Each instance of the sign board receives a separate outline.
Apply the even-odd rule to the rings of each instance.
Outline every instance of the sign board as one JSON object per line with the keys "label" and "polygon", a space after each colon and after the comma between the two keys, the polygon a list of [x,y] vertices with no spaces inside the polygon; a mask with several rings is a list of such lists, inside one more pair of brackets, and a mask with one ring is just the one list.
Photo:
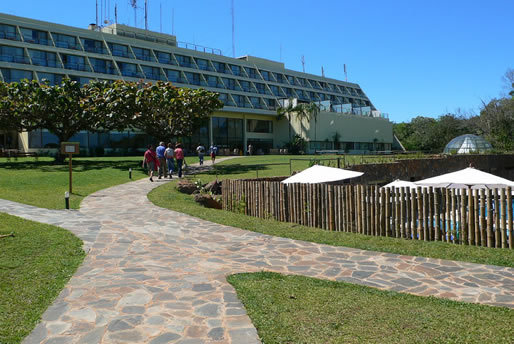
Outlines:
{"label": "sign board", "polygon": [[79,149],[79,142],[62,142],[61,145],[61,153],[64,154],[79,154],[80,150]]}

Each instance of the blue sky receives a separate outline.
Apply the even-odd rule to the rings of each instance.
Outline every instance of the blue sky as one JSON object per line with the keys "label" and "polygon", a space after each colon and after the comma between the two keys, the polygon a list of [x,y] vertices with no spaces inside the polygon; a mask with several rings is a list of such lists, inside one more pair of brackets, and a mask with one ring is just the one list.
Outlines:
{"label": "blue sky", "polygon": [[[347,65],[349,81],[359,84],[379,110],[390,114],[390,119],[396,122],[407,121],[418,115],[434,117],[461,109],[478,113],[482,100],[487,101],[501,93],[503,84],[501,79],[508,68],[514,68],[514,27],[512,19],[514,0],[408,0],[368,0],[274,0],[235,0],[236,56],[251,55],[284,62],[287,68],[302,71],[301,56],[305,56],[306,72],[320,75],[322,65],[327,77],[344,80],[343,64]],[[221,49],[224,55],[232,56],[231,16],[231,0],[150,0],[149,29],[160,31],[159,7],[162,3],[163,14],[162,28],[167,34],[172,32],[172,12],[174,11],[174,31],[178,40]],[[85,28],[95,20],[95,0],[30,0],[4,1],[0,7],[0,12]],[[114,20],[114,3],[118,4],[118,22],[134,26],[134,13],[127,0],[104,0],[111,5],[110,14]],[[138,27],[144,27],[143,12],[142,8],[138,12]],[[138,0],[140,8],[144,7],[144,0]]]}

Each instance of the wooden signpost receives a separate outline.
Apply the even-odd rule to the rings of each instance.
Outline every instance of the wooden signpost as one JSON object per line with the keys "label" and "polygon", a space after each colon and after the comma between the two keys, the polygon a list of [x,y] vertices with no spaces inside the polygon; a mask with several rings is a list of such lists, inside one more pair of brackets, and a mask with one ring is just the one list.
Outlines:
{"label": "wooden signpost", "polygon": [[61,153],[63,154],[67,154],[69,159],[69,192],[71,195],[72,191],[72,155],[74,154],[78,154],[79,152],[79,142],[61,142]]}

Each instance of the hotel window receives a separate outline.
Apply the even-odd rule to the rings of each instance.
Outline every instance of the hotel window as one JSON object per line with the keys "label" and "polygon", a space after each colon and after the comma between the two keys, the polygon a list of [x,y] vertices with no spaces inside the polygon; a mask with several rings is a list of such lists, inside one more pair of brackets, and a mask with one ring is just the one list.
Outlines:
{"label": "hotel window", "polygon": [[79,50],[80,48],[77,43],[76,37],[57,33],[53,33],[56,46],[62,48]]}
{"label": "hotel window", "polygon": [[223,93],[219,93],[219,100],[223,102],[225,106],[226,105],[229,106],[234,105],[232,101],[230,99],[228,95],[229,94]]}
{"label": "hotel window", "polygon": [[52,52],[41,51],[37,50],[33,50],[29,49],[29,54],[34,65],[43,66],[53,67],[57,67],[57,61],[56,54]]}
{"label": "hotel window", "polygon": [[128,46],[123,45],[114,43],[108,43],[109,49],[110,49],[113,56],[116,56],[128,58],[129,57]]}
{"label": "hotel window", "polygon": [[260,101],[260,98],[256,97],[249,97],[251,103],[254,108],[258,108],[259,109],[263,107]]}
{"label": "hotel window", "polygon": [[250,83],[247,81],[239,81],[240,84],[243,91],[247,92],[251,92],[250,87]]}
{"label": "hotel window", "polygon": [[162,75],[161,77],[160,69],[156,67],[146,66],[141,66],[141,67],[146,78],[146,79],[159,80],[163,80]]}
{"label": "hotel window", "polygon": [[33,79],[33,75],[32,71],[19,70],[15,69],[6,69],[2,68],[0,70],[2,73],[5,82],[18,82],[21,80],[26,79],[31,80]]}
{"label": "hotel window", "polygon": [[209,87],[217,88],[219,83],[219,81],[217,77],[216,76],[208,75],[207,78],[207,82]]}
{"label": "hotel window", "polygon": [[19,40],[21,40],[20,39],[15,26],[0,24],[0,39]]}
{"label": "hotel window", "polygon": [[159,63],[166,64],[175,64],[171,57],[171,54],[164,52],[156,51],[157,58]]}
{"label": "hotel window", "polygon": [[317,81],[309,79],[309,82],[313,88],[320,89],[320,87],[318,83],[317,82]]}
{"label": "hotel window", "polygon": [[275,99],[267,98],[265,98],[265,100],[268,106],[272,109],[274,109],[276,107],[276,103]]}
{"label": "hotel window", "polygon": [[116,75],[118,74],[115,67],[111,61],[101,59],[93,58],[89,58],[89,60],[93,67],[94,71],[94,72],[99,73],[112,74]]}
{"label": "hotel window", "polygon": [[20,48],[8,46],[0,46],[0,61],[29,64],[29,60],[25,57],[23,48]]}
{"label": "hotel window", "polygon": [[66,54],[61,54],[61,58],[63,62],[63,66],[65,69],[69,69],[81,71],[87,71],[88,69],[85,63],[85,58],[81,56],[72,55]]}
{"label": "hotel window", "polygon": [[208,61],[204,59],[196,58],[195,59],[196,63],[199,69],[204,70],[210,70]]}
{"label": "hotel window", "polygon": [[179,55],[176,54],[175,56],[180,66],[185,67],[187,67],[192,68],[191,61],[191,57],[187,56]]}
{"label": "hotel window", "polygon": [[306,84],[306,80],[303,78],[298,78],[298,80],[301,86],[303,87],[307,87]]}
{"label": "hotel window", "polygon": [[85,51],[100,54],[106,54],[106,50],[102,41],[94,40],[93,39],[81,38],[82,43]]}
{"label": "hotel window", "polygon": [[[69,75],[70,79],[79,83],[82,85],[88,84],[92,79],[84,77],[75,76],[73,75]],[[100,78],[100,81],[105,81],[112,82],[112,80],[101,80]]]}
{"label": "hotel window", "polygon": [[118,62],[118,66],[120,69],[122,75],[130,77],[141,77],[141,75],[139,72],[136,64],[126,63],[122,62]]}
{"label": "hotel window", "polygon": [[240,95],[232,95],[232,96],[238,107],[245,107],[246,105],[246,100],[244,96]]}
{"label": "hotel window", "polygon": [[284,83],[284,79],[282,74],[277,73],[273,73],[278,83]]}
{"label": "hotel window", "polygon": [[260,133],[272,133],[273,131],[272,121],[266,120],[262,120],[248,119],[247,122],[247,132]]}
{"label": "hotel window", "polygon": [[235,65],[232,65],[230,66],[233,74],[238,76],[241,75],[241,69],[240,67]]}
{"label": "hotel window", "polygon": [[196,85],[200,85],[200,74],[196,73],[186,72],[183,74],[185,74],[190,84]]}
{"label": "hotel window", "polygon": [[273,95],[278,96],[280,96],[280,92],[278,86],[272,85],[270,85],[271,90]]}
{"label": "hotel window", "polygon": [[296,84],[295,81],[294,77],[289,75],[287,77],[288,81],[291,85],[295,85]]}
{"label": "hotel window", "polygon": [[257,73],[255,68],[245,67],[245,69],[247,73],[249,78],[253,78],[256,79],[258,78]]}
{"label": "hotel window", "polygon": [[25,42],[30,43],[45,45],[50,45],[47,32],[33,29],[21,28],[20,29],[21,33]]}
{"label": "hotel window", "polygon": [[60,84],[62,82],[63,76],[64,75],[49,73],[37,72],[38,76],[40,81],[47,80],[48,80],[49,84],[52,85]]}
{"label": "hotel window", "polygon": [[215,68],[218,73],[226,73],[226,65],[224,63],[213,61],[213,64]]}
{"label": "hotel window", "polygon": [[169,81],[173,82],[184,83],[184,81],[181,75],[180,71],[172,70],[166,70]]}
{"label": "hotel window", "polygon": [[284,90],[287,97],[291,97],[293,96],[292,89],[287,87],[284,87],[283,90]]}
{"label": "hotel window", "polygon": [[261,83],[255,83],[256,88],[258,92],[258,93],[263,94],[267,93],[266,92],[266,89],[265,84]]}
{"label": "hotel window", "polygon": [[264,80],[270,81],[270,75],[268,71],[264,71],[262,69],[260,72]]}
{"label": "hotel window", "polygon": [[299,99],[303,100],[307,100],[308,98],[306,96],[304,91],[299,89],[295,89],[295,90],[297,94]]}
{"label": "hotel window", "polygon": [[137,59],[145,61],[152,61],[151,52],[149,49],[140,48],[136,47],[133,47],[132,49],[136,58]]}
{"label": "hotel window", "polygon": [[222,79],[224,84],[227,89],[236,90],[236,84],[235,79],[223,78]]}

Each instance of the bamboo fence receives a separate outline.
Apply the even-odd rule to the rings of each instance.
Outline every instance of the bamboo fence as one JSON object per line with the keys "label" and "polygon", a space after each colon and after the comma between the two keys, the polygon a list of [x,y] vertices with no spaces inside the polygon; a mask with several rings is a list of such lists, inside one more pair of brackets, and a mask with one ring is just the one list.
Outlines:
{"label": "bamboo fence", "polygon": [[456,244],[513,249],[513,204],[511,188],[490,190],[419,188],[415,189],[405,188],[386,189],[371,185],[284,184],[273,181],[243,180],[224,180],[222,184],[222,209],[256,217],[294,223],[334,231],[351,232],[374,236],[381,236],[428,241],[443,241]]}

